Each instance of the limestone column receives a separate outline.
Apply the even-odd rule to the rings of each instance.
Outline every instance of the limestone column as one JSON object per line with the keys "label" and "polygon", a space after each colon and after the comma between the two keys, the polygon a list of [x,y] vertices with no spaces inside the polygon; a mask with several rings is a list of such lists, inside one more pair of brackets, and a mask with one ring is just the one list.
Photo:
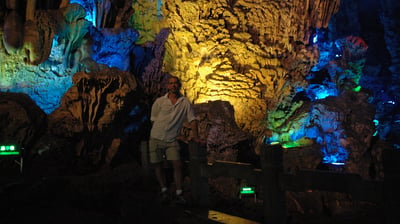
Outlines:
{"label": "limestone column", "polygon": [[33,21],[35,20],[36,1],[37,0],[27,0],[26,9],[26,21],[30,20]]}

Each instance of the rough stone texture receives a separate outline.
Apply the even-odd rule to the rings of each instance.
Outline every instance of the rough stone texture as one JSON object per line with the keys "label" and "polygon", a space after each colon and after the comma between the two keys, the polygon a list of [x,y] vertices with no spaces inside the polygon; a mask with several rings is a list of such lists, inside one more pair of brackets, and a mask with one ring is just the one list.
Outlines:
{"label": "rough stone texture", "polygon": [[148,48],[152,49],[151,54],[155,56],[149,61],[148,65],[144,68],[141,81],[140,83],[143,89],[144,93],[148,96],[149,104],[152,104],[156,98],[161,96],[167,92],[166,87],[167,75],[169,75],[162,71],[163,62],[163,58],[165,53],[165,43],[170,33],[170,29],[162,29],[153,43],[154,44],[148,43],[147,49]]}
{"label": "rough stone texture", "polygon": [[[318,54],[313,47],[307,47],[313,28],[319,28],[326,27],[332,14],[338,11],[339,1],[230,1],[165,1],[165,16],[171,31],[166,47],[165,69],[181,77],[184,81],[184,91],[196,103],[201,103],[213,100],[220,100],[229,101],[235,109],[235,120],[242,129],[255,133],[263,131],[260,122],[264,119],[266,112],[272,108],[297,85],[304,85],[303,75],[316,62]],[[293,80],[288,82],[288,76]]]}
{"label": "rough stone texture", "polygon": [[[376,126],[378,137],[385,141],[394,142],[399,139],[398,135],[400,126],[398,122],[393,122],[399,118],[395,114],[399,114],[399,108],[386,102],[393,100],[398,102],[399,98],[399,83],[398,72],[399,56],[399,26],[400,20],[398,16],[392,16],[400,9],[400,2],[395,0],[383,1],[365,1],[351,0],[351,1],[341,1],[341,9],[336,16],[334,16],[330,27],[332,38],[342,38],[350,33],[362,37],[369,46],[367,53],[363,77],[361,78],[360,82],[364,88],[368,90],[371,97],[370,103],[376,107],[376,114],[375,119],[379,120],[379,125]],[[390,83],[390,88],[386,88],[388,83]]]}
{"label": "rough stone texture", "polygon": [[94,164],[105,163],[109,165],[113,157],[116,153],[120,144],[119,139],[122,135],[123,128],[120,123],[128,115],[122,113],[125,107],[132,104],[130,98],[135,91],[137,86],[135,79],[131,74],[114,69],[105,69],[99,72],[91,73],[78,72],[74,75],[73,80],[74,84],[63,97],[62,102],[59,108],[49,115],[49,132],[57,136],[72,137],[79,141],[74,148],[76,155],[88,158]]}
{"label": "rough stone texture", "polygon": [[31,146],[35,144],[38,139],[45,131],[47,126],[47,116],[35,103],[31,98],[25,94],[19,93],[0,93],[0,144],[16,144],[29,150]]}
{"label": "rough stone texture", "polygon": [[61,25],[64,19],[62,13],[57,10],[39,10],[35,13],[33,18],[26,21],[24,29],[24,47],[23,52],[27,53],[24,56],[24,61],[29,64],[36,65],[40,64],[47,60],[50,55],[54,37]]}
{"label": "rough stone texture", "polygon": [[[0,145],[15,145],[22,155],[26,156],[31,154],[42,135],[46,132],[47,124],[47,116],[35,103],[28,95],[21,93],[0,93]],[[15,163],[15,158],[17,162],[19,159],[14,157],[8,158],[8,156],[3,156],[0,159],[0,175],[5,178],[10,175],[18,175],[18,170],[24,170],[26,165],[24,164],[19,164]]]}
{"label": "rough stone texture", "polygon": [[[196,1],[166,1],[164,4],[165,24],[172,30],[166,45],[167,50],[163,65],[166,71],[182,77],[185,93],[194,103],[203,103],[215,100],[229,101],[233,105],[235,112],[235,119],[241,129],[256,134],[263,131],[262,121],[265,117],[268,110],[275,107],[281,100],[285,98],[296,85],[305,85],[302,77],[316,61],[318,51],[312,47],[308,47],[309,40],[314,28],[326,27],[332,14],[337,12],[339,1],[293,2],[270,1],[266,2],[248,1]],[[74,5],[58,10],[58,14],[65,16],[52,20],[51,16],[40,16],[34,21],[46,26],[50,21],[55,21],[66,43],[60,51],[65,52],[63,66],[68,68],[72,50],[79,45],[81,37],[80,31],[85,30],[70,24],[82,17],[80,10],[72,10],[72,8],[82,9]],[[54,24],[49,24],[50,31],[42,38],[51,37],[41,41],[33,41],[38,38],[36,34],[31,34],[31,41],[26,42],[27,50],[30,54],[26,61],[33,63],[42,61],[47,52],[38,53],[34,43],[42,43],[48,47],[54,32]],[[116,9],[105,4],[106,8],[100,8],[99,22],[108,16],[117,13]],[[68,70],[61,70],[57,72],[68,74]],[[36,15],[47,15],[36,10]],[[291,76],[291,82],[286,81]]]}
{"label": "rough stone texture", "polygon": [[[316,169],[322,161],[323,153],[319,150],[327,146],[334,149],[331,144],[337,144],[336,148],[343,147],[347,149],[348,153],[348,157],[345,170],[347,172],[360,174],[364,178],[383,178],[382,159],[381,155],[383,148],[374,148],[372,136],[375,130],[372,120],[374,115],[374,108],[368,105],[365,93],[355,93],[351,91],[346,91],[338,97],[329,97],[312,104],[308,102],[302,102],[298,107],[291,107],[295,110],[287,116],[275,118],[282,121],[278,122],[280,129],[284,133],[290,133],[290,130],[300,130],[305,127],[310,128],[316,128],[321,131],[322,138],[331,137],[339,141],[317,143],[315,139],[306,144],[299,144],[304,146],[303,147],[284,150],[290,158],[297,158],[289,161],[284,164],[289,167],[294,167],[306,169]],[[378,175],[371,177],[370,168],[371,164],[380,164],[375,167],[375,171]],[[301,137],[298,141],[306,140]]]}
{"label": "rough stone texture", "polygon": [[4,31],[3,42],[6,49],[8,53],[13,53],[15,52],[22,46],[23,42],[23,20],[19,13],[14,10],[13,10],[5,17],[4,26]]}
{"label": "rough stone texture", "polygon": [[[195,114],[199,121],[198,126],[199,137],[207,143],[208,160],[212,162],[216,160],[237,161],[239,147],[241,143],[251,139],[251,135],[241,130],[235,122],[234,111],[232,105],[225,101],[214,101],[209,103],[197,104],[194,106]],[[188,143],[190,132],[190,126],[186,123],[179,137],[181,141]]]}
{"label": "rough stone texture", "polygon": [[[399,58],[398,17],[394,15],[399,9],[397,0],[381,1],[337,0],[305,1],[271,1],[249,0],[225,1],[221,0],[205,1],[195,1],[167,0],[162,15],[157,12],[155,16],[156,31],[160,30],[158,16],[165,16],[163,23],[171,32],[166,35],[163,30],[158,41],[163,44],[168,35],[164,59],[164,46],[145,44],[156,53],[155,58],[144,71],[144,86],[149,87],[149,95],[154,96],[160,93],[157,89],[160,83],[150,83],[155,80],[161,81],[166,71],[179,76],[183,79],[184,93],[199,106],[202,135],[210,141],[208,146],[213,158],[235,160],[238,144],[247,139],[246,131],[256,136],[264,131],[264,120],[268,115],[278,119],[280,130],[288,131],[292,127],[300,127],[310,106],[307,102],[292,104],[294,88],[308,85],[304,77],[318,61],[319,49],[310,42],[315,28],[327,28],[332,16],[336,13],[342,13],[331,24],[330,33],[332,40],[341,39],[354,32],[376,46],[368,55],[365,84],[373,91],[372,96],[387,96],[379,91],[384,88],[390,97],[398,102],[398,70]],[[97,164],[102,160],[110,162],[123,140],[115,136],[120,136],[121,126],[114,124],[122,105],[128,101],[121,100],[134,88],[129,74],[102,74],[110,71],[90,60],[90,68],[96,68],[93,74],[78,73],[74,79],[75,84],[64,97],[62,105],[50,117],[50,132],[63,137],[65,142],[58,142],[50,135],[45,136],[41,147],[49,143],[48,149],[55,149],[62,143],[79,156],[87,157],[91,164]],[[41,63],[50,53],[51,42],[56,29],[61,32],[65,27],[67,40],[76,46],[60,45],[56,49],[63,53],[66,48],[67,57],[83,43],[81,32],[72,32],[75,24],[69,27],[62,10],[55,10],[55,14],[30,9],[25,23],[23,43],[19,43],[22,35],[18,31],[22,21],[14,14],[1,22],[2,27],[1,60],[1,79],[7,81],[0,83],[1,90],[8,91],[10,86],[19,87],[32,86],[29,91],[34,92],[41,98],[47,98],[46,90],[52,93],[51,84],[42,80],[54,80],[72,75],[68,69],[56,67],[63,57],[39,66],[26,65]],[[335,129],[345,129],[347,138],[339,142],[351,149],[347,169],[368,178],[382,177],[381,154],[386,145],[371,138],[373,130],[371,123],[372,115],[364,94],[351,94],[316,102],[317,115],[328,115],[326,120],[331,121],[338,119],[344,122],[342,127],[331,127],[319,119],[319,126],[328,135]],[[117,28],[129,22],[129,7],[125,7],[129,1],[118,1],[118,7],[101,7],[97,23],[101,27]],[[286,153],[287,167],[314,168],[320,162],[318,152],[315,148],[299,148]],[[384,139],[391,140],[398,138],[399,119],[396,108],[377,110],[387,123],[393,122],[393,126],[381,125]],[[312,197],[307,197],[295,210],[301,213],[309,205],[309,211],[322,212],[323,205],[318,192]],[[7,10],[21,10],[24,6],[15,6],[16,1],[0,2],[1,18],[6,18]],[[332,204],[349,202],[345,197],[332,194],[328,201]],[[54,5],[54,1],[42,1],[39,5],[44,10]],[[73,22],[82,18],[82,13],[68,18]],[[376,101],[368,102],[378,106],[383,101],[377,97]],[[67,153],[63,152],[55,156],[62,161]],[[43,157],[48,162],[55,162],[54,157]],[[368,8],[376,13],[371,16],[370,11],[363,11]],[[385,83],[391,83],[392,87],[387,89]],[[38,90],[37,84],[45,87]],[[371,176],[371,170],[377,173]],[[16,37],[11,40],[8,35]],[[165,71],[161,72],[161,65]]]}
{"label": "rough stone texture", "polygon": [[[162,92],[160,88],[163,74],[161,70],[162,65],[165,70],[181,77],[183,81],[185,94],[194,102],[200,104],[221,100],[228,102],[233,106],[235,121],[240,129],[255,135],[262,133],[266,116],[273,115],[278,106],[288,107],[293,97],[293,88],[308,85],[304,78],[319,57],[317,47],[309,43],[315,28],[326,28],[331,18],[339,9],[339,1],[224,1],[165,1],[162,15],[164,19],[162,25],[168,26],[169,30],[162,29],[155,45],[155,57],[148,65],[143,74],[143,85],[147,94],[153,97]],[[20,71],[13,77],[5,77],[11,79],[24,77],[27,82],[18,85],[30,85],[33,81],[28,77],[37,76],[53,79],[70,75],[67,70],[55,68],[53,62],[36,67],[23,65],[25,62],[34,64],[43,61],[49,53],[53,35],[59,30],[67,43],[60,46],[59,52],[66,52],[64,59],[71,57],[70,52],[81,44],[85,29],[75,23],[83,17],[82,7],[71,5],[57,10],[47,10],[56,7],[48,2],[39,5],[40,10],[28,8],[29,15],[26,19],[23,50],[11,56],[1,56],[6,65],[2,67],[2,76],[11,76],[13,70]],[[119,27],[122,22],[114,22],[128,15],[127,1],[122,1],[112,7],[108,4],[98,5],[100,13],[97,23],[100,27]],[[307,111],[299,111],[297,106],[293,106],[287,114],[278,110],[276,114],[282,125],[281,130],[287,131],[293,127],[299,127]],[[369,137],[359,140],[357,136],[365,136],[366,131],[371,129],[368,125],[357,121],[358,127],[347,123],[349,129],[363,132],[347,139],[354,150],[355,162],[366,153],[357,144],[368,143]],[[397,21],[390,18],[385,25],[389,34]],[[384,7],[388,17],[392,14],[390,7],[393,3],[388,2]],[[357,10],[357,3],[342,4],[345,11],[349,5]],[[387,34],[388,43],[395,43],[396,37]],[[22,10],[23,6],[11,6],[8,2],[5,7]],[[45,95],[44,89],[36,90],[40,96]],[[396,56],[396,44],[390,54]],[[84,130],[79,124],[74,131]],[[150,11],[157,8],[149,3],[145,6],[152,7]],[[94,66],[96,71],[105,68],[100,66]],[[332,107],[333,111],[344,113],[339,109]],[[9,28],[7,18],[3,27]],[[18,44],[11,44],[5,43],[18,49]],[[86,57],[77,63],[85,64]],[[167,37],[166,52],[163,46]],[[210,138],[210,145],[214,145],[215,141]],[[88,125],[90,131],[92,126],[90,119]],[[124,14],[114,17],[119,11]],[[346,11],[350,18],[352,12]],[[235,145],[237,141],[226,144]],[[348,116],[357,116],[353,112]],[[40,32],[35,32],[36,26]],[[85,68],[91,67],[86,64]]]}

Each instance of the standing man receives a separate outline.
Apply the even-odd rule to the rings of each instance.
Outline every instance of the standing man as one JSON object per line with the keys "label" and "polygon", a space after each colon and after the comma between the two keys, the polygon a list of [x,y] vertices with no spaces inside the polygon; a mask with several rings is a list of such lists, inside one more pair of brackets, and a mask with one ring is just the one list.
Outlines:
{"label": "standing man", "polygon": [[166,178],[161,165],[164,154],[168,161],[172,161],[173,171],[173,175],[176,187],[176,203],[184,204],[186,201],[183,196],[182,179],[182,163],[180,159],[180,147],[176,138],[179,134],[184,120],[191,123],[192,139],[198,140],[197,124],[192,105],[188,99],[180,93],[181,84],[180,79],[174,76],[170,76],[167,85],[167,94],[156,99],[152,107],[151,114],[152,128],[150,134],[149,144],[150,162],[154,165],[156,177],[161,188],[161,192],[164,200],[168,197],[168,187],[166,184]]}

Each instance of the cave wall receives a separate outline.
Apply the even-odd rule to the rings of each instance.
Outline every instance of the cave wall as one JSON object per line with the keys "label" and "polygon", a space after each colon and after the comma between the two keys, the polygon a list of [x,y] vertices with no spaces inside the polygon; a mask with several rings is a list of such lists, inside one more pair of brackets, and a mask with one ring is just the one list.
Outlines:
{"label": "cave wall", "polygon": [[[332,26],[332,35],[334,38],[345,35],[351,32],[355,35],[361,36],[369,44],[363,76],[360,81],[363,87],[367,89],[371,92],[369,102],[376,106],[375,113],[376,111],[375,119],[377,123],[376,127],[379,138],[389,142],[395,148],[399,148],[398,134],[400,129],[399,124],[399,108],[398,104],[399,100],[399,53],[400,49],[399,44],[400,18],[394,14],[400,9],[400,2],[392,0],[390,1],[349,1],[343,2],[343,8],[348,10],[341,11],[333,21]],[[345,26],[340,26],[340,24],[349,24]]]}
{"label": "cave wall", "polygon": [[[13,57],[4,56],[3,61],[10,66],[1,66],[7,76],[2,78],[11,84],[3,87],[4,91],[19,87],[15,79],[30,83],[42,73],[40,82],[49,82],[48,79],[60,79],[57,83],[64,83],[60,87],[65,91],[71,84],[68,77],[80,70],[79,65],[86,58],[82,55],[85,37],[90,31],[90,24],[84,20],[85,12],[96,7],[97,16],[92,23],[100,30],[113,29],[112,33],[123,32],[119,29],[128,27],[131,15],[131,25],[140,32],[140,37],[128,42],[125,46],[117,44],[120,49],[127,49],[124,54],[120,53],[120,60],[128,60],[133,54],[130,47],[134,41],[138,44],[153,40],[162,27],[168,27],[171,31],[166,46],[163,70],[182,77],[184,83],[183,90],[194,103],[202,103],[214,100],[227,100],[234,106],[238,125],[246,131],[257,133],[262,127],[259,121],[265,117],[267,111],[288,94],[293,87],[285,81],[289,75],[299,81],[298,85],[304,85],[301,77],[316,61],[318,56],[315,48],[309,44],[314,29],[326,27],[331,16],[338,11],[340,1],[292,2],[270,1],[253,2],[243,1],[153,1],[123,1],[113,2],[105,1],[101,4],[94,5],[87,1],[72,1],[70,5],[62,1],[57,9],[54,4],[41,3],[24,5],[20,2],[15,10],[5,7],[3,46]],[[108,62],[114,59],[103,56],[115,53],[99,50],[98,57],[91,57],[99,63],[118,67],[123,70],[131,69],[128,65],[120,66]],[[37,86],[39,94],[25,91],[41,104],[46,105],[43,98],[39,96],[47,93]],[[52,102],[52,108],[44,108],[47,113],[57,108],[57,103]],[[103,45],[117,41],[103,41],[95,45]],[[8,28],[13,22],[20,25]],[[59,57],[56,52],[63,52]],[[103,50],[112,47],[104,46]],[[75,2],[82,3],[80,7]],[[29,73],[34,69],[34,74]],[[45,70],[50,69],[51,73]]]}
{"label": "cave wall", "polygon": [[[257,137],[265,134],[266,129],[272,130],[280,141],[301,141],[324,136],[316,142],[323,145],[331,155],[336,153],[327,146],[347,149],[345,159],[353,158],[354,164],[369,151],[373,132],[371,105],[378,106],[378,119],[384,123],[377,126],[381,139],[395,141],[399,123],[397,102],[398,96],[398,19],[394,14],[399,7],[396,1],[320,1],[150,1],[102,1],[100,5],[90,1],[28,1],[26,5],[21,1],[9,1],[0,3],[1,24],[0,75],[0,91],[5,92],[20,92],[28,94],[47,114],[66,106],[62,99],[70,88],[74,88],[73,76],[81,72],[99,74],[109,67],[115,67],[133,76],[149,105],[161,93],[164,75],[169,72],[182,78],[184,92],[195,105],[205,105],[210,102],[228,102],[233,108],[233,118],[240,130]],[[330,99],[321,99],[308,96],[315,86],[319,88],[332,87],[336,92]],[[311,123],[320,130],[313,136],[304,131]],[[205,133],[203,137],[215,142],[219,133]],[[354,94],[353,89],[359,85],[364,89]],[[319,82],[325,79],[337,80],[328,84]],[[310,119],[317,114],[319,119]],[[358,110],[368,112],[357,114]],[[102,119],[110,120],[113,116]]]}
{"label": "cave wall", "polygon": [[[284,143],[285,170],[289,172],[304,168],[309,169],[321,169],[321,163],[346,162],[343,171],[360,174],[364,179],[380,179],[384,177],[383,154],[400,147],[399,82],[399,18],[396,14],[400,8],[398,0],[375,1],[355,0],[280,1],[240,0],[185,1],[181,0],[152,1],[144,0],[101,1],[100,5],[91,1],[4,1],[0,2],[0,61],[0,88],[1,92],[0,109],[0,141],[17,140],[19,144],[28,145],[35,166],[42,173],[74,172],[83,165],[91,169],[112,164],[113,160],[138,152],[141,139],[146,139],[149,127],[147,118],[151,102],[162,93],[166,74],[171,73],[181,78],[184,92],[195,105],[196,115],[200,118],[200,136],[206,140],[210,161],[217,160],[243,161],[242,155],[257,154],[257,146],[251,142],[257,137],[260,145],[276,140]],[[314,192],[312,198],[307,191],[307,196],[291,194],[289,199],[296,211],[314,214],[324,210],[339,211],[350,200],[343,195],[328,195],[329,206],[323,205],[325,193]],[[236,182],[224,179],[216,184],[224,192],[233,192]],[[185,127],[180,137],[183,142],[188,141]],[[397,171],[397,167],[385,166],[387,170]],[[324,98],[318,95],[326,90]]]}
{"label": "cave wall", "polygon": [[309,44],[314,29],[327,27],[331,16],[338,11],[340,1],[215,1],[165,1],[165,18],[172,32],[166,44],[165,69],[181,77],[184,81],[183,90],[196,104],[214,100],[228,100],[235,109],[235,117],[238,124],[242,129],[255,133],[262,131],[263,127],[260,122],[265,118],[267,111],[271,110],[297,86],[305,85],[304,75],[318,61],[318,52],[316,47]]}

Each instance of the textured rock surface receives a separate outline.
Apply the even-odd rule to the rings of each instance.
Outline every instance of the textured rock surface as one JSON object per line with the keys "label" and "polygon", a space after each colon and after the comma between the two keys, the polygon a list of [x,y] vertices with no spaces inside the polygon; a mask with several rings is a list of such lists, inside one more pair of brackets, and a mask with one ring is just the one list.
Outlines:
{"label": "textured rock surface", "polygon": [[[138,1],[131,5],[134,10],[134,24],[140,25],[141,41],[157,37],[154,43],[145,43],[142,49],[149,50],[152,58],[135,73],[150,103],[161,91],[163,76],[167,72],[180,76],[183,81],[184,92],[195,104],[204,105],[208,102],[224,101],[233,106],[235,122],[240,130],[257,136],[263,133],[265,126],[274,126],[285,137],[294,129],[307,125],[306,121],[309,105],[303,102],[292,103],[295,98],[294,88],[307,86],[306,76],[319,59],[321,46],[313,45],[311,40],[316,28],[330,28],[329,35],[340,40],[349,33],[340,26],[342,20],[361,36],[365,33],[363,23],[355,14],[379,7],[381,11],[375,11],[376,15],[382,15],[381,24],[387,44],[387,59],[393,63],[387,69],[396,74],[398,42],[396,31],[398,21],[392,16],[397,6],[395,1],[362,5],[359,1],[244,1],[179,1],[152,2]],[[96,63],[88,55],[80,57],[71,52],[89,51],[84,36],[87,32],[87,26],[83,22],[83,10],[92,5],[88,3],[84,6],[69,5],[63,0],[60,5],[49,1],[37,3],[34,9],[32,5],[14,4],[10,2],[0,4],[4,16],[2,33],[1,74],[1,90],[8,91],[22,88],[34,97],[35,101],[42,103],[54,96],[49,93],[59,93],[71,85],[70,79],[78,63],[78,70],[100,71],[106,67]],[[340,101],[333,99],[320,102],[316,105],[318,115],[328,115],[328,120],[334,121],[336,115],[344,124],[334,128],[346,130],[347,139],[340,141],[351,149],[350,158],[355,164],[369,152],[372,129],[370,122],[371,114],[357,114],[357,109],[348,110],[353,101],[346,99]],[[105,2],[97,6],[99,12],[96,22],[98,28],[115,32],[128,25],[131,12],[129,1]],[[88,107],[88,113],[65,115],[65,124],[77,119],[79,125],[65,129],[75,134],[83,130],[101,129],[102,124],[93,124],[95,115],[89,112],[97,109]],[[359,51],[355,44],[345,51],[342,61],[337,62],[338,70],[328,64],[326,68],[320,66],[321,72],[336,72],[340,80],[340,66],[348,66],[347,62]],[[364,94],[357,94],[354,99],[358,108],[369,111]],[[214,138],[207,133],[211,148],[223,128],[210,129]],[[23,43],[19,43],[21,33],[15,32],[20,26],[9,26],[14,22],[24,27]],[[321,128],[327,136],[332,133],[327,124],[317,119]],[[123,57],[130,57],[130,43],[124,45]],[[382,72],[367,73],[371,81]],[[396,100],[396,86],[388,92]],[[238,141],[231,137],[227,146],[235,145]],[[56,33],[58,42],[53,47],[54,53],[50,51]],[[20,13],[25,8],[27,12],[26,17],[17,18]],[[139,13],[146,14],[143,21],[138,22]],[[46,108],[46,113],[58,105],[53,104]],[[6,9],[13,12],[8,19],[5,13]],[[159,32],[159,35],[143,34],[150,31]],[[113,115],[105,114],[104,119],[112,119]],[[335,18],[332,27],[328,27],[331,18]],[[50,53],[50,60],[35,66],[46,59]],[[367,171],[353,166],[352,170],[361,169],[363,174]],[[8,39],[8,34],[17,35],[12,39]],[[397,83],[396,75],[389,78]],[[393,139],[396,134],[392,134],[387,137]],[[390,133],[386,127],[382,132]],[[64,57],[57,56],[60,51]],[[373,66],[372,71],[379,69]],[[169,29],[161,29],[162,25]],[[393,133],[397,127],[393,125]],[[362,148],[365,143],[367,150]],[[354,77],[357,82],[360,77]],[[398,119],[393,115],[392,120]],[[110,145],[119,145],[115,142]]]}
{"label": "textured rock surface", "polygon": [[[235,109],[235,118],[239,126],[243,129],[255,133],[259,132],[261,128],[260,122],[264,119],[267,111],[272,108],[297,85],[304,85],[303,75],[317,61],[318,53],[313,47],[308,47],[313,28],[319,28],[326,27],[332,14],[338,11],[339,1],[230,1],[165,1],[166,19],[171,31],[166,47],[165,69],[183,78],[185,93],[196,103],[201,103],[213,100],[220,100],[229,101]],[[291,77],[290,83],[287,77]]]}
{"label": "textured rock surface", "polygon": [[30,147],[35,144],[40,136],[45,132],[47,125],[47,116],[35,103],[31,98],[25,94],[17,93],[0,93],[0,144],[16,144],[22,147],[26,147],[28,151]]}
{"label": "textured rock surface", "polygon": [[[61,165],[68,153],[87,159],[91,165],[103,162],[109,164],[124,143],[122,122],[133,112],[135,123],[145,119],[147,110],[137,116],[135,104],[141,99],[126,100],[129,94],[137,91],[133,76],[138,77],[147,105],[164,90],[160,88],[166,72],[182,77],[184,93],[195,103],[199,117],[202,137],[208,140],[210,159],[236,160],[240,144],[249,140],[248,132],[255,136],[262,134],[265,126],[274,127],[284,140],[289,140],[290,131],[312,126],[321,130],[319,138],[325,146],[332,144],[324,140],[335,137],[334,146],[345,147],[349,152],[346,170],[372,179],[382,177],[382,149],[388,149],[385,143],[372,137],[374,130],[372,105],[377,106],[375,117],[383,123],[376,127],[382,139],[394,143],[399,136],[400,118],[398,114],[399,86],[399,19],[395,14],[399,8],[399,0],[382,1],[338,0],[295,1],[225,0],[199,1],[165,0],[161,8],[160,1],[137,1],[132,6],[130,1],[102,1],[97,10],[96,27],[108,33],[121,31],[132,22],[141,33],[136,48],[147,52],[150,59],[134,67],[132,74],[106,68],[104,64],[113,65],[104,55],[102,66],[89,57],[87,24],[83,20],[83,8],[49,0],[38,2],[36,10],[31,5],[26,8],[26,17],[22,18],[25,6],[19,1],[0,2],[1,29],[0,68],[0,90],[5,91],[23,90],[44,106],[46,113],[58,107],[50,116],[49,133],[42,138],[37,151],[42,160],[35,164],[44,169],[50,163],[51,167]],[[333,79],[341,94],[336,97],[310,102],[295,93],[296,88],[307,88],[306,75],[320,62],[313,75],[324,75]],[[328,209],[340,211],[344,204],[354,207],[344,195],[327,195],[317,192],[311,197],[293,196],[294,211],[307,214]],[[31,142],[33,134],[21,128],[20,123],[31,122],[31,110],[23,110],[18,100],[7,101],[8,110],[19,110],[26,119],[19,120],[7,113],[2,115],[7,136],[17,136]],[[286,150],[286,168],[316,168],[321,162],[320,151],[312,147]],[[327,48],[335,49],[341,58],[320,63],[323,47],[312,43],[317,27],[327,31],[325,35],[331,44]],[[131,43],[138,37],[132,32],[128,42],[110,42],[114,47],[123,46],[122,56],[138,59],[141,55],[131,55]],[[368,91],[356,93],[347,92],[360,82]],[[50,170],[55,174],[77,164],[64,164],[63,170]],[[60,106],[56,103],[66,89],[69,89]],[[36,134],[39,124],[27,124]],[[76,73],[72,84],[69,80],[77,70],[93,73]],[[230,194],[234,191],[235,181],[225,182],[230,184]],[[125,103],[130,104],[132,111],[124,111]],[[122,69],[130,69],[127,65],[131,58],[127,58]],[[368,43],[368,52],[362,42],[358,35]],[[136,20],[130,21],[132,10]],[[98,50],[109,56],[112,52]],[[367,52],[365,65],[361,60]],[[45,150],[53,151],[50,157]],[[41,117],[40,112],[32,112]],[[15,133],[15,129],[24,131]],[[185,129],[182,136],[185,141]],[[322,202],[321,195],[326,197]],[[14,123],[6,123],[13,119]]]}
{"label": "textured rock surface", "polygon": [[[237,161],[238,157],[239,146],[244,142],[250,141],[251,137],[248,133],[241,130],[235,122],[234,114],[235,115],[232,105],[225,101],[214,101],[209,103],[197,104],[194,106],[195,114],[200,122],[198,123],[199,129],[199,135],[207,144],[207,151],[209,155],[208,158],[210,162],[217,160]],[[189,127],[184,127],[181,133],[180,139],[184,142],[188,142],[190,131]],[[247,151],[250,149],[242,149]]]}
{"label": "textured rock surface", "polygon": [[[20,93],[0,93],[0,145],[15,145],[22,155],[28,155],[35,147],[42,135],[46,132],[47,124],[47,116],[35,103],[28,95]],[[3,156],[0,159],[0,176],[5,178],[9,175],[15,175],[21,168],[25,170],[25,164],[21,164],[17,165],[12,157],[8,159],[8,156]]]}
{"label": "textured rock surface", "polygon": [[136,90],[137,84],[135,79],[129,73],[121,71],[117,69],[106,69],[95,73],[87,73],[81,72],[74,75],[73,80],[74,84],[63,97],[62,102],[59,108],[49,115],[49,132],[57,136],[72,137],[80,142],[75,146],[75,152],[77,156],[88,157],[93,164],[97,164],[105,162],[109,164],[119,148],[120,142],[124,127],[120,124],[128,114],[123,114],[124,108],[131,104],[132,98],[130,98]]}

